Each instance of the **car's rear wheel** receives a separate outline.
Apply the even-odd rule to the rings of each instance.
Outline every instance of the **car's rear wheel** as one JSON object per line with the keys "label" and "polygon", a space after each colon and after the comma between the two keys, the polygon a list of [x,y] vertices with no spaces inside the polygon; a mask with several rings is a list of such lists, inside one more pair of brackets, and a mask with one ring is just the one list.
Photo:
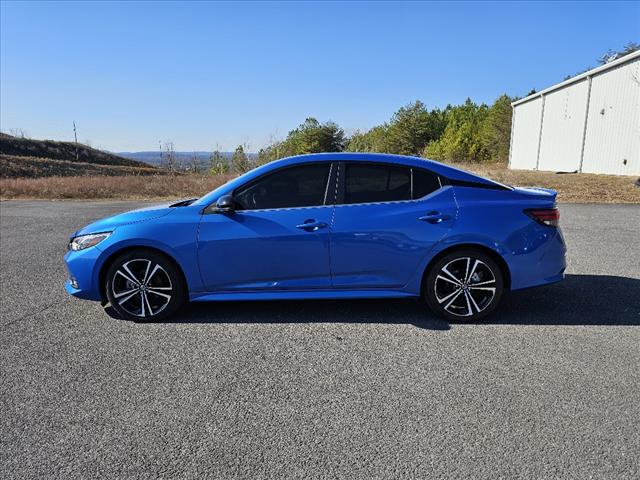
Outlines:
{"label": "car's rear wheel", "polygon": [[126,253],[116,259],[110,266],[107,272],[105,282],[106,293],[110,304],[122,318],[142,322],[156,321],[164,319],[175,313],[185,301],[186,295],[185,284],[181,273],[172,261],[163,255],[147,250],[134,250]]}
{"label": "car's rear wheel", "polygon": [[498,264],[488,255],[480,250],[472,249],[463,249],[448,254],[439,259],[432,267],[428,273],[424,284],[423,295],[428,305],[433,312],[450,321],[457,322],[475,322],[485,317],[495,309],[501,298],[504,288],[504,281],[503,274]]}

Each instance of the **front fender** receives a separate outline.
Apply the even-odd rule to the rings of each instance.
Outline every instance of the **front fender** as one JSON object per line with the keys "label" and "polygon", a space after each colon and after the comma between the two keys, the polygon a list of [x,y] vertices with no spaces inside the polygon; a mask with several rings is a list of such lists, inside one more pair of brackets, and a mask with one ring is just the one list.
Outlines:
{"label": "front fender", "polygon": [[[172,258],[183,271],[187,285],[188,291],[197,291],[202,289],[197,261],[196,242],[196,234],[197,222],[188,222],[146,223],[132,224],[119,227],[114,230],[111,236],[95,247],[100,253],[94,259],[92,275],[92,290],[99,290],[100,275],[105,265],[113,256],[126,249],[135,248],[149,248],[157,250]],[[167,219],[174,218],[178,221],[181,216],[168,216]]]}

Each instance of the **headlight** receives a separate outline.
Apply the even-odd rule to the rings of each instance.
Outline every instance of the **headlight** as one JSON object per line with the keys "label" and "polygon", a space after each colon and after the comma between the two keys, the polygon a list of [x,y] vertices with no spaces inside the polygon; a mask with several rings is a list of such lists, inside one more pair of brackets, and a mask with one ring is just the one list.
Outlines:
{"label": "headlight", "polygon": [[69,244],[69,250],[75,251],[82,250],[96,245],[111,235],[111,232],[104,232],[101,233],[86,235],[79,236],[72,239]]}

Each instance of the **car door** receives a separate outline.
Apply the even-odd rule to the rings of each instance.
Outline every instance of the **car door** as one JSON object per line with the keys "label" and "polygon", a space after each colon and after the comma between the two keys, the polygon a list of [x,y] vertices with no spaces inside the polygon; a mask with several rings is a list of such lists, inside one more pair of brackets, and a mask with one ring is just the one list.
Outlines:
{"label": "car door", "polygon": [[329,234],[334,198],[327,199],[328,185],[331,175],[331,163],[309,163],[282,168],[264,175],[234,190],[233,195],[235,211],[228,213],[211,213],[202,215],[198,236],[198,258],[204,286],[207,291],[274,290],[329,288],[331,284],[329,253]]}
{"label": "car door", "polygon": [[455,218],[456,209],[451,187],[442,188],[438,176],[427,170],[394,164],[345,162],[339,165],[341,179],[331,236],[331,265],[334,288],[401,288],[412,278],[421,262],[436,243],[443,238]]}

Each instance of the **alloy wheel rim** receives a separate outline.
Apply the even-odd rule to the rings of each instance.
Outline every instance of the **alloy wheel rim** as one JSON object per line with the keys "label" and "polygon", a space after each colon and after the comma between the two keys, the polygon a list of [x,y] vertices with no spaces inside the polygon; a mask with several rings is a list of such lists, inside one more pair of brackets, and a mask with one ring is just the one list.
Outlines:
{"label": "alloy wheel rim", "polygon": [[171,301],[173,289],[171,280],[165,269],[159,264],[147,259],[132,259],[121,265],[114,274],[111,285],[113,297],[120,307],[131,315],[139,317],[150,317],[158,314],[166,308]]}
{"label": "alloy wheel rim", "polygon": [[435,296],[438,303],[444,310],[453,315],[463,317],[469,317],[484,311],[493,301],[496,291],[496,279],[494,273],[488,265],[477,258],[469,257],[461,257],[451,261],[441,268],[434,283]]}

